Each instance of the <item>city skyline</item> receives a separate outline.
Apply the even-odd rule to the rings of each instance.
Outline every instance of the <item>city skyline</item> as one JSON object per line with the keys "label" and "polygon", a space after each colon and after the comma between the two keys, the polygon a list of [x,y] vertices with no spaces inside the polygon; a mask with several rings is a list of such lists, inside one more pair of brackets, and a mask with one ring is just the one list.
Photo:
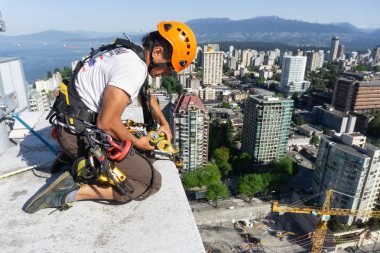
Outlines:
{"label": "city skyline", "polygon": [[157,23],[164,20],[175,20],[186,22],[193,19],[206,18],[228,18],[234,20],[248,19],[260,16],[278,16],[285,19],[294,19],[312,23],[337,23],[348,22],[359,28],[374,29],[380,28],[380,20],[376,19],[376,13],[380,8],[380,2],[373,0],[362,1],[362,12],[358,12],[356,8],[357,2],[353,0],[345,1],[330,1],[324,0],[312,3],[298,0],[285,3],[279,0],[274,1],[270,9],[265,2],[254,2],[246,0],[239,1],[233,4],[225,0],[221,0],[216,4],[212,2],[201,2],[197,0],[185,4],[171,0],[165,1],[161,4],[147,1],[143,4],[139,2],[127,2],[116,0],[106,6],[98,0],[77,2],[72,0],[65,1],[64,5],[56,0],[50,1],[37,0],[33,1],[20,0],[16,1],[0,0],[0,11],[6,23],[7,30],[3,35],[17,35],[52,30],[58,30],[75,31],[82,30],[98,32],[132,32],[141,33],[155,29]]}

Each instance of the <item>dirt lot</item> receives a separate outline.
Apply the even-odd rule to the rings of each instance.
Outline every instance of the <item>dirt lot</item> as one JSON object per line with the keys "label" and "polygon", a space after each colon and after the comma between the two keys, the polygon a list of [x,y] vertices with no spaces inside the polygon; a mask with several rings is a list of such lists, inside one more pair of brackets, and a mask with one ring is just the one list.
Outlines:
{"label": "dirt lot", "polygon": [[281,216],[274,214],[260,221],[252,220],[250,225],[245,227],[243,226],[235,225],[232,223],[227,223],[217,227],[207,226],[198,226],[205,246],[206,252],[211,253],[228,253],[237,252],[241,253],[246,252],[275,252],[279,253],[296,252],[309,252],[310,244],[310,240],[308,237],[299,227],[288,214]]}

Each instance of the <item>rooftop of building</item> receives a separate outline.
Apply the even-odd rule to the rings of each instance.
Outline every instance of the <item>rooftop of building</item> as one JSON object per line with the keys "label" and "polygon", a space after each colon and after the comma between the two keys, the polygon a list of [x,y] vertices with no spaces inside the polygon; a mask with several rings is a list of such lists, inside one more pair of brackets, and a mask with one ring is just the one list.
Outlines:
{"label": "rooftop of building", "polygon": [[335,143],[335,146],[344,151],[358,157],[365,158],[369,158],[369,157],[365,151],[366,151],[367,144],[366,144],[364,149],[358,147],[345,144],[342,142],[339,136],[329,136],[323,135],[323,137],[327,139],[330,143],[331,142]]}
{"label": "rooftop of building", "polygon": [[[380,75],[376,74],[367,75],[367,74],[358,72],[360,73],[344,73],[347,74],[342,76],[344,77],[339,79],[341,80],[351,82],[356,82],[361,87],[380,87]],[[351,76],[353,78],[348,78]]]}
{"label": "rooftop of building", "polygon": [[322,106],[316,106],[313,108],[316,108],[321,109],[330,114],[341,117],[347,117],[350,116],[346,113],[338,110],[336,110],[332,107],[327,108]]}
{"label": "rooftop of building", "polygon": [[0,63],[12,61],[20,59],[17,57],[0,57]]}
{"label": "rooftop of building", "polygon": [[208,111],[210,113],[224,113],[231,114],[231,115],[235,114],[234,110],[229,108],[209,108]]}
{"label": "rooftop of building", "polygon": [[[3,245],[2,252],[147,252],[172,253],[183,252],[191,253],[198,252],[205,252],[202,241],[179,177],[178,171],[170,160],[157,160],[153,166],[162,174],[162,188],[158,193],[141,202],[134,201],[123,205],[85,201],[74,203],[74,207],[62,212],[58,211],[51,213],[54,209],[45,209],[33,214],[28,214],[22,211],[23,204],[47,182],[51,182],[49,168],[54,156],[34,135],[28,134],[16,145],[11,147],[1,155],[0,175],[38,164],[36,168],[0,180],[0,193],[2,197],[0,204],[0,213],[2,217],[0,221],[0,244]],[[34,125],[29,119],[28,121],[50,144],[55,145],[54,141],[50,140],[50,126],[41,115]],[[20,117],[27,119],[22,113]]]}
{"label": "rooftop of building", "polygon": [[191,108],[194,108],[198,110],[202,109],[203,110],[207,110],[206,106],[204,104],[198,96],[190,93],[191,94],[184,94],[180,96],[176,102],[174,113],[178,113],[178,112],[183,110],[187,110]]}
{"label": "rooftop of building", "polygon": [[324,131],[316,126],[309,124],[304,124],[299,127],[302,128],[306,130],[307,131]]}
{"label": "rooftop of building", "polygon": [[259,102],[259,103],[270,104],[277,103],[288,102],[293,102],[291,103],[295,102],[291,99],[282,98],[276,97],[269,95],[249,95],[250,98]]}

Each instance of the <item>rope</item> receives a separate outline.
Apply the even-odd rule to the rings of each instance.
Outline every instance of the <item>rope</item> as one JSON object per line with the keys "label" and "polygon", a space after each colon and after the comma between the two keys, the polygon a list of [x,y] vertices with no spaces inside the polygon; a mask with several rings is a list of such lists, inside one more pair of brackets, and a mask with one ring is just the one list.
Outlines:
{"label": "rope", "polygon": [[40,167],[49,163],[52,163],[50,162],[42,162],[44,163],[40,163],[35,165],[30,166],[14,171],[1,175],[0,176],[0,180],[16,175],[33,169]]}
{"label": "rope", "polygon": [[295,205],[297,203],[301,203],[305,201],[307,201],[311,199],[315,198],[325,193],[326,192],[321,192],[317,194],[315,194],[313,195],[297,201],[290,204],[291,205]]}

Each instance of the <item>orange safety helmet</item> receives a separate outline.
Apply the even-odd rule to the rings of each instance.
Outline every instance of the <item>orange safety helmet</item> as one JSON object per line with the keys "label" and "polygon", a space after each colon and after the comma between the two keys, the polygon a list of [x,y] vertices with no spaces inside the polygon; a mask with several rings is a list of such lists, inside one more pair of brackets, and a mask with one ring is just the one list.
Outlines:
{"label": "orange safety helmet", "polygon": [[161,22],[157,25],[159,34],[164,38],[172,45],[173,51],[171,61],[174,70],[178,73],[187,67],[193,60],[195,56],[197,47],[196,39],[194,34],[192,30],[185,24],[180,22],[171,21],[165,22]]}

